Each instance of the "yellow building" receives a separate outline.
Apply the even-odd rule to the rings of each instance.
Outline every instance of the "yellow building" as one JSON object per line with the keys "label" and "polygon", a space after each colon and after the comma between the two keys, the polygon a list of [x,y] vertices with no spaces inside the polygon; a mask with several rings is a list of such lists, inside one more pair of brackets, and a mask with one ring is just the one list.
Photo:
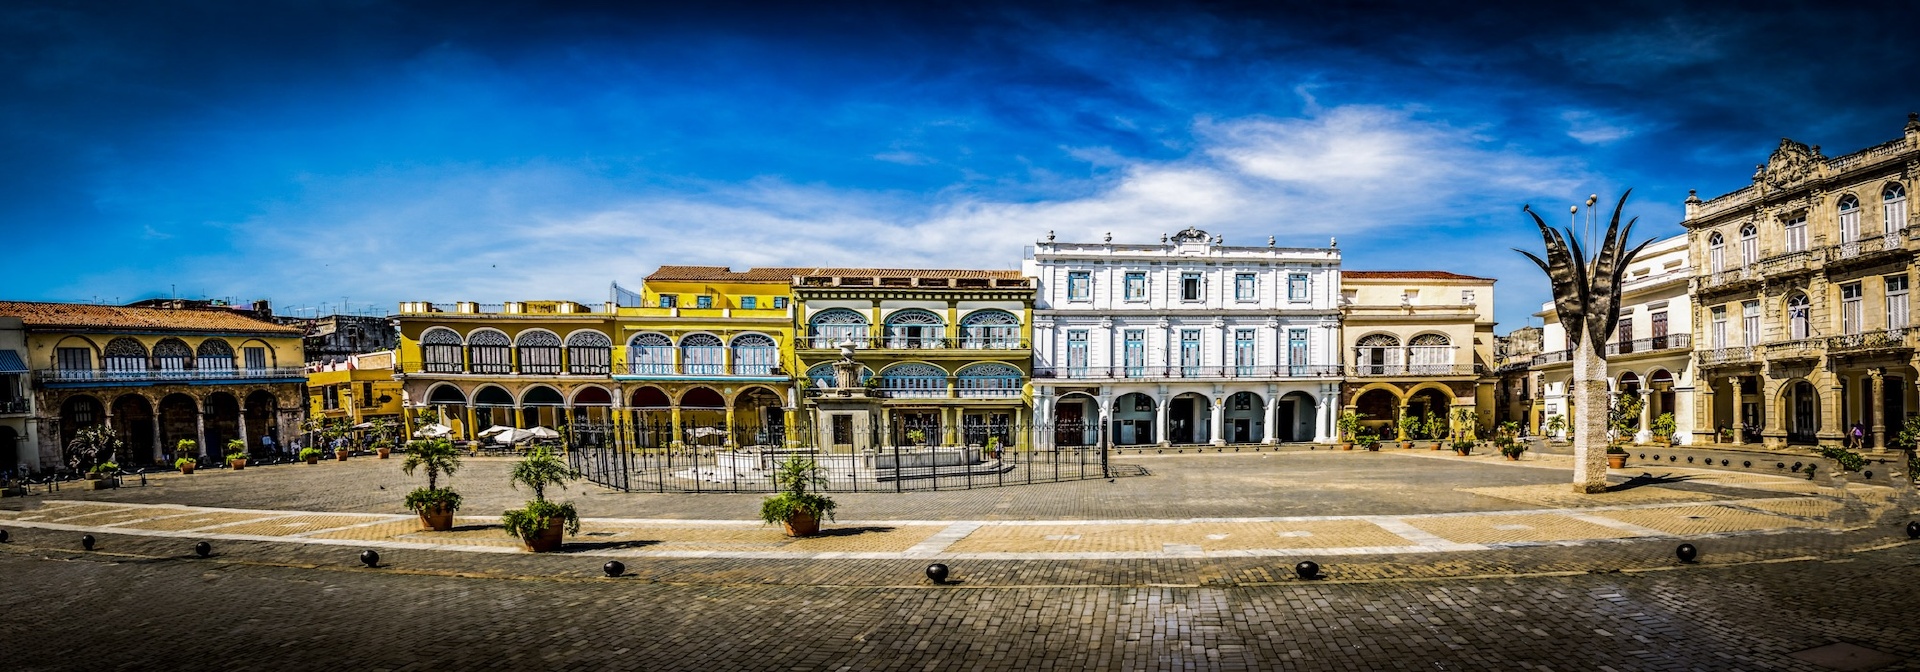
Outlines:
{"label": "yellow building", "polygon": [[1341,282],[1344,339],[1351,359],[1343,392],[1344,406],[1365,416],[1365,424],[1380,428],[1382,436],[1405,438],[1395,423],[1403,415],[1448,417],[1454,408],[1474,409],[1481,429],[1490,427],[1493,419],[1494,361],[1493,280],[1439,271],[1342,271]]}
{"label": "yellow building", "polygon": [[395,352],[386,351],[366,354],[351,355],[339,363],[310,365],[307,380],[309,400],[309,418],[343,420],[352,425],[364,423],[379,417],[398,423],[402,418],[402,402],[401,385],[394,377]]}
{"label": "yellow building", "polygon": [[112,428],[126,445],[115,458],[122,466],[163,462],[182,438],[196,441],[200,455],[222,456],[228,439],[243,439],[254,453],[275,450],[296,433],[306,410],[301,387],[305,381],[301,331],[264,321],[268,308],[262,301],[246,312],[222,306],[188,307],[184,302],[159,302],[151,307],[0,301],[0,315],[19,318],[25,333],[26,367],[31,370],[35,414],[30,450],[19,450],[16,458],[31,470],[61,469],[63,450],[78,430],[102,423]]}
{"label": "yellow building", "polygon": [[792,397],[785,344],[792,340],[791,269],[759,269],[737,273],[723,267],[666,266],[647,278],[644,290],[631,300],[594,307],[566,301],[437,304],[410,302],[400,305],[400,348],[396,374],[409,415],[432,408],[460,440],[498,424],[525,428],[573,425],[593,440],[616,440],[639,447],[752,445],[782,442]]}

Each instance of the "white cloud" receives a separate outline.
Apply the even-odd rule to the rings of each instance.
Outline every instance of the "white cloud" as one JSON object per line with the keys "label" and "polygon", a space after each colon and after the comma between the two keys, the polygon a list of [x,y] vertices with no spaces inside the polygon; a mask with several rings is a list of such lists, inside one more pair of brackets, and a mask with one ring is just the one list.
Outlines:
{"label": "white cloud", "polygon": [[1569,110],[1562,113],[1561,118],[1568,123],[1567,135],[1584,144],[1605,144],[1634,135],[1636,131],[1626,126],[1591,112],[1579,110]]}
{"label": "white cloud", "polygon": [[1572,193],[1584,180],[1575,164],[1509,152],[1476,133],[1387,108],[1342,106],[1307,117],[1196,121],[1196,151],[1170,162],[1127,159],[1095,147],[1069,150],[1102,166],[1100,176],[1072,185],[1075,195],[1021,202],[950,190],[927,196],[851,191],[768,180],[644,192],[570,167],[539,165],[499,170],[453,168],[315,182],[301,201],[270,210],[238,228],[246,255],[280,260],[281,292],[333,297],[349,286],[354,296],[407,300],[600,299],[609,280],[633,284],[661,264],[715,264],[735,267],[828,265],[1017,268],[1023,247],[1055,230],[1061,240],[1094,240],[1111,231],[1119,241],[1156,242],[1160,234],[1194,226],[1225,236],[1230,244],[1259,244],[1272,234],[1284,245],[1321,246],[1329,235],[1461,221],[1538,195]]}

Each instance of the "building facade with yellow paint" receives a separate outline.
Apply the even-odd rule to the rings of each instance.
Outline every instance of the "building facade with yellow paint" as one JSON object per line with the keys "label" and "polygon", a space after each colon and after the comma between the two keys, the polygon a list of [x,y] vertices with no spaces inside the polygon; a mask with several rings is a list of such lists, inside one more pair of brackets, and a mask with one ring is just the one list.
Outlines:
{"label": "building facade with yellow paint", "polygon": [[1449,417],[1455,408],[1474,411],[1479,429],[1491,428],[1494,404],[1494,280],[1440,271],[1343,271],[1341,279],[1342,330],[1350,359],[1343,388],[1344,408],[1362,414],[1364,423],[1387,437],[1407,438],[1396,422],[1404,415]]}
{"label": "building facade with yellow paint", "polygon": [[31,376],[33,419],[31,441],[17,442],[13,458],[33,472],[63,468],[64,449],[80,429],[101,424],[111,428],[125,446],[112,458],[124,466],[166,462],[182,439],[195,441],[198,456],[222,456],[229,440],[240,439],[253,454],[284,449],[284,438],[295,436],[306,410],[301,331],[266,321],[271,309],[262,301],[249,310],[171,302],[132,306],[0,301],[0,316],[19,318],[24,335],[25,365]]}
{"label": "building facade with yellow paint", "polygon": [[353,426],[379,418],[398,423],[402,418],[402,401],[401,386],[394,376],[395,351],[350,355],[335,363],[310,365],[307,383],[310,418],[340,420]]}

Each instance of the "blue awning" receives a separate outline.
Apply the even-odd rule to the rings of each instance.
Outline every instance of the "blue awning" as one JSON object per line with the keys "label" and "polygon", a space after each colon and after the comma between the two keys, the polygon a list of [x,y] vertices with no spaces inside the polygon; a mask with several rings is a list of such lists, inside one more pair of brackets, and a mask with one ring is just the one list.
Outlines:
{"label": "blue awning", "polygon": [[13,350],[0,350],[0,373],[24,373],[28,371],[23,359],[17,351]]}

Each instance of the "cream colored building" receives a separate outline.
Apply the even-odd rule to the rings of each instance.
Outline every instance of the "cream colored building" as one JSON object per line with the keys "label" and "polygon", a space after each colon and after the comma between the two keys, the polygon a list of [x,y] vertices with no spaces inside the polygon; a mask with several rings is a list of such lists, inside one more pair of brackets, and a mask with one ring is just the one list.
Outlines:
{"label": "cream colored building", "polygon": [[[1694,271],[1686,235],[1660,240],[1644,249],[1628,267],[1621,289],[1621,311],[1618,325],[1607,341],[1608,387],[1616,395],[1629,392],[1643,395],[1646,400],[1634,441],[1644,443],[1652,439],[1654,423],[1662,414],[1673,413],[1676,428],[1671,439],[1677,443],[1691,443],[1705,439],[1696,436],[1694,347],[1693,312],[1688,290]],[[1549,301],[1535,315],[1544,319],[1543,353],[1537,356],[1531,372],[1541,393],[1543,426],[1553,416],[1572,418],[1568,392],[1572,370],[1568,335]]]}
{"label": "cream colored building", "polygon": [[1767,446],[1843,444],[1853,423],[1865,425],[1869,447],[1882,447],[1916,409],[1916,341],[1908,296],[1916,277],[1913,266],[1917,244],[1910,196],[1920,184],[1920,116],[1910,115],[1901,138],[1837,157],[1826,157],[1818,147],[1784,139],[1752,176],[1752,184],[1705,201],[1689,196],[1685,222],[1693,255],[1702,261],[1692,282],[1697,322],[1704,323],[1708,337],[1694,339],[1700,366],[1713,385],[1700,387],[1696,433],[1728,426],[1736,443],[1764,442]]}
{"label": "cream colored building", "polygon": [[1347,271],[1341,273],[1341,304],[1347,375],[1342,392],[1343,407],[1365,415],[1363,423],[1386,430],[1382,435],[1402,437],[1395,422],[1404,414],[1448,416],[1453,408],[1474,408],[1481,428],[1491,427],[1493,407],[1494,280],[1440,271]]}

